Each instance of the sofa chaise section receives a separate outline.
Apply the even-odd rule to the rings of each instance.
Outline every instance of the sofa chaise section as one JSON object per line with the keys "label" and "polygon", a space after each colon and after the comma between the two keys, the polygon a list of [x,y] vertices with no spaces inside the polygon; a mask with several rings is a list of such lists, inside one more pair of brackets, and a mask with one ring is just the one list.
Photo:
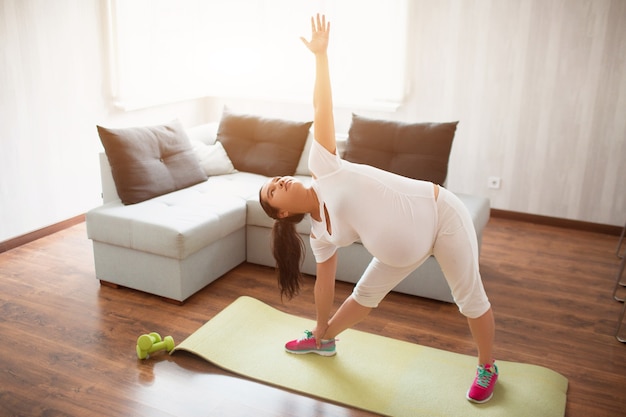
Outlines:
{"label": "sofa chaise section", "polygon": [[237,196],[212,192],[207,182],[133,205],[125,206],[120,202],[111,202],[88,212],[86,221],[88,236],[93,242],[96,275],[101,281],[143,291],[181,302],[245,260],[245,223],[246,213],[245,200]]}

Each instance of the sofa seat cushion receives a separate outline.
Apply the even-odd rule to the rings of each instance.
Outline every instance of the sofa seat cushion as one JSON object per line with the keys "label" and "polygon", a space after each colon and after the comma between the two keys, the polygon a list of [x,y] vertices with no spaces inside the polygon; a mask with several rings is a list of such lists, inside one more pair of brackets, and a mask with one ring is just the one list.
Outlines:
{"label": "sofa seat cushion", "polygon": [[245,200],[256,196],[258,200],[259,191],[262,186],[269,178],[262,175],[246,172],[237,172],[237,173],[215,176],[209,178],[205,183],[199,184],[193,187],[208,193],[219,193],[237,196]]}
{"label": "sofa seat cushion", "polygon": [[176,259],[183,259],[203,248],[244,227],[246,222],[246,199],[234,194],[216,191],[206,182],[132,205],[123,205],[120,201],[108,203],[87,213],[88,237],[93,240]]}

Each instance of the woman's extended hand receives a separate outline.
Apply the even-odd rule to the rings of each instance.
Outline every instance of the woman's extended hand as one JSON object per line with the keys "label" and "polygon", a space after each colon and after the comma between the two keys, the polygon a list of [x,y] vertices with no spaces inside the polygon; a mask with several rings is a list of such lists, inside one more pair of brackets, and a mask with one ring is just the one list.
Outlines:
{"label": "woman's extended hand", "polygon": [[328,44],[330,28],[330,22],[327,23],[325,19],[325,15],[320,16],[318,13],[316,17],[311,17],[311,27],[312,31],[311,40],[307,41],[304,37],[300,38],[308,49],[315,54],[326,53]]}
{"label": "woman's extended hand", "polygon": [[316,345],[318,349],[321,347],[321,342],[328,328],[328,324],[322,324],[324,325],[317,324],[313,331],[313,334],[316,340]]}

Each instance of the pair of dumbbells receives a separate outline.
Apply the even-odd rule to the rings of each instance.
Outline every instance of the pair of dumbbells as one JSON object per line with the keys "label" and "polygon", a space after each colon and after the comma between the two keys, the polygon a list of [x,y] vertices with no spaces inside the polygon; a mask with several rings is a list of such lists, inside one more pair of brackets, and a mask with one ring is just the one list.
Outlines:
{"label": "pair of dumbbells", "polygon": [[138,337],[136,348],[137,355],[139,359],[146,359],[149,355],[149,354],[164,350],[171,353],[175,346],[174,339],[170,336],[166,336],[163,340],[159,334],[154,332],[149,334],[144,334]]}

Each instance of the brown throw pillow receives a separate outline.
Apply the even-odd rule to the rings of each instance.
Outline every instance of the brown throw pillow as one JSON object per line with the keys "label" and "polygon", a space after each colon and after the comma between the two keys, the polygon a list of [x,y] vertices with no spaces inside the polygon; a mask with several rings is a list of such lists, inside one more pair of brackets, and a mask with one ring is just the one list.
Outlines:
{"label": "brown throw pillow", "polygon": [[217,133],[217,140],[221,142],[236,170],[255,173],[271,177],[276,176],[286,176],[294,174],[306,141],[312,122],[302,122],[265,118],[252,115],[235,114],[224,110]]}
{"label": "brown throw pillow", "polygon": [[97,126],[98,132],[109,162],[118,195],[124,204],[133,204],[205,181],[207,177],[200,165],[182,125],[177,121],[173,121],[167,124],[155,126],[120,129],[111,129]]}
{"label": "brown throw pillow", "polygon": [[443,184],[446,180],[449,156],[456,128],[458,122],[440,123],[407,123],[366,118],[353,114],[351,125],[344,155],[344,159],[354,162],[373,166],[411,178],[429,181],[438,184]]}

